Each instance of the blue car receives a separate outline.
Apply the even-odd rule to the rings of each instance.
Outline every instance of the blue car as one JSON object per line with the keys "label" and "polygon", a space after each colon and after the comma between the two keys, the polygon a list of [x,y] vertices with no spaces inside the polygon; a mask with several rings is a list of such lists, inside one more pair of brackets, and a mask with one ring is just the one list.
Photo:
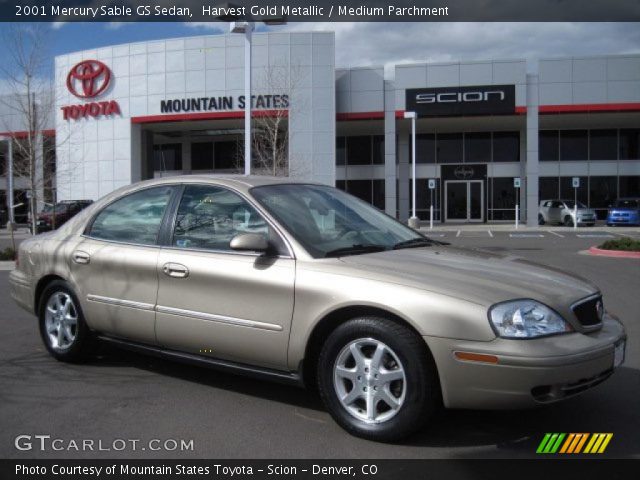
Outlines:
{"label": "blue car", "polygon": [[640,225],[640,198],[621,198],[616,201],[614,205],[610,207],[607,218],[606,223],[609,226],[626,225]]}

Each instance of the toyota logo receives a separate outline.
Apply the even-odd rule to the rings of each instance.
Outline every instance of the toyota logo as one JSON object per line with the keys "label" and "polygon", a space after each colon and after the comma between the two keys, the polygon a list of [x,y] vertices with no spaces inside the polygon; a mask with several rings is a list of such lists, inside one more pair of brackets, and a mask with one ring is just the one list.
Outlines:
{"label": "toyota logo", "polygon": [[456,178],[461,179],[471,179],[474,175],[474,170],[472,167],[468,166],[459,166],[454,170],[454,174]]}
{"label": "toyota logo", "polygon": [[109,85],[111,78],[111,70],[103,63],[96,60],[85,60],[72,67],[67,77],[67,87],[70,92],[77,97],[82,98],[92,98],[97,96],[104,92]]}

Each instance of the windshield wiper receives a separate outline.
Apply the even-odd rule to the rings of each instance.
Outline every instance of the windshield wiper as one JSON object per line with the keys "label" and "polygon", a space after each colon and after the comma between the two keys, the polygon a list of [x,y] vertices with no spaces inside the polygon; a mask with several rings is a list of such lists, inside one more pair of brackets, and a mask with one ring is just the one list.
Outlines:
{"label": "windshield wiper", "polygon": [[348,247],[344,247],[331,250],[325,253],[325,257],[337,257],[345,255],[350,255],[370,253],[384,251],[388,248],[382,245],[370,244],[355,244]]}
{"label": "windshield wiper", "polygon": [[406,248],[415,248],[425,246],[430,246],[435,244],[434,241],[427,238],[416,238],[404,241],[395,244],[393,247],[394,250]]}

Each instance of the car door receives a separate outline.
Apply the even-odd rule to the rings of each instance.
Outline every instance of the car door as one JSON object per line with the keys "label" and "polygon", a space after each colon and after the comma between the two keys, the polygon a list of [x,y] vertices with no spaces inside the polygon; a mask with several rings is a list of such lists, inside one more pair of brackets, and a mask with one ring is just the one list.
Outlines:
{"label": "car door", "polygon": [[155,306],[158,286],[157,263],[160,248],[157,243],[157,238],[172,195],[177,187],[169,186],[160,186],[140,190],[120,198],[105,207],[94,217],[83,238],[72,251],[70,264],[71,278],[80,299],[83,310],[91,327],[103,333],[155,345]]}
{"label": "car door", "polygon": [[[294,299],[295,261],[281,237],[252,204],[239,194],[229,189],[212,185],[186,185],[173,222],[173,227],[158,258],[158,293],[156,321],[157,340],[163,346],[196,354],[272,368],[286,368],[286,356]],[[235,235],[244,232],[259,233],[268,236],[274,252],[267,254],[233,251],[228,244]]]}
{"label": "car door", "polygon": [[549,209],[549,216],[550,222],[555,223],[559,223],[562,221],[561,218],[561,213],[563,205],[562,202],[558,201],[553,201],[550,208]]}

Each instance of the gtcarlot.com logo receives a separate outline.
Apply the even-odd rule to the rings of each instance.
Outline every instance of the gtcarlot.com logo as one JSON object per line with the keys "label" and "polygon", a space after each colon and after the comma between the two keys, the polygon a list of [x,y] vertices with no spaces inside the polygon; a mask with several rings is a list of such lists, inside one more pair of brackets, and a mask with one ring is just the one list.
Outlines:
{"label": "gtcarlot.com logo", "polygon": [[614,434],[610,433],[546,433],[544,437],[537,448],[536,453],[541,454],[600,454],[604,453]]}

